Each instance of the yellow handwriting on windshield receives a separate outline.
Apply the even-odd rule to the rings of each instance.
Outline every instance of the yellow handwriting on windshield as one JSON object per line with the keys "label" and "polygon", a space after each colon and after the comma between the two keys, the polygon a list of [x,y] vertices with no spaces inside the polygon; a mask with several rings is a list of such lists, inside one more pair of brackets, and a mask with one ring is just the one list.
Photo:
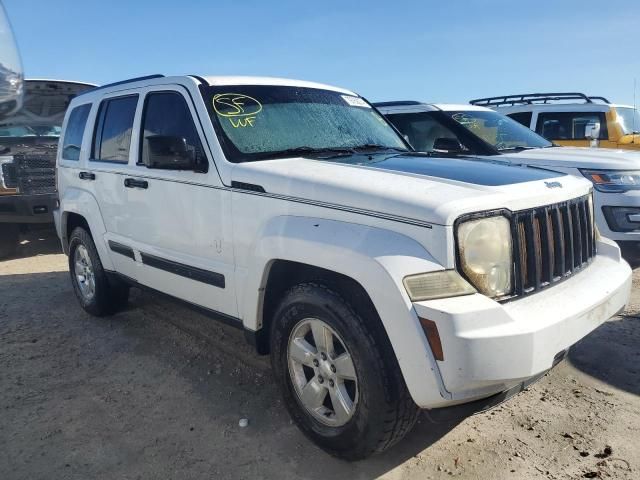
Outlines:
{"label": "yellow handwriting on windshield", "polygon": [[258,113],[262,111],[262,104],[254,98],[247,95],[234,93],[227,93],[223,94],[216,94],[213,98],[213,106],[215,111],[219,116],[227,118],[231,124],[233,128],[253,127]]}

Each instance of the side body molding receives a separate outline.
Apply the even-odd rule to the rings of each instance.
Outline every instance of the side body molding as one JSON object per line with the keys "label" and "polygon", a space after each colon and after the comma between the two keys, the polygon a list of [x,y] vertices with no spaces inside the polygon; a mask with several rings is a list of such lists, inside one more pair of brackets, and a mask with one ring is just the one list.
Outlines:
{"label": "side body molding", "polygon": [[[358,282],[368,293],[382,321],[405,378],[419,379],[419,381],[407,381],[414,398],[433,397],[435,403],[450,396],[445,389],[436,364],[412,304],[402,283],[404,276],[415,273],[434,271],[443,269],[422,246],[412,239],[399,233],[379,228],[338,221],[306,217],[280,216],[273,218],[266,224],[257,238],[251,264],[246,269],[238,268],[237,273],[238,302],[245,327],[253,331],[261,328],[262,322],[260,315],[265,287],[268,279],[270,266],[279,259],[303,263],[333,271],[347,276]],[[426,352],[421,356],[416,356],[414,352]]]}

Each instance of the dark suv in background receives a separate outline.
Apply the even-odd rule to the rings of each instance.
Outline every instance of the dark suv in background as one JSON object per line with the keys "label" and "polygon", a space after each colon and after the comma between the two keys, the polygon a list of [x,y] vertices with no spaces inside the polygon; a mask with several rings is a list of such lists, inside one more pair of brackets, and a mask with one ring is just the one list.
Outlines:
{"label": "dark suv in background", "polygon": [[51,80],[26,80],[25,85],[25,94],[23,106],[17,113],[0,121],[0,258],[11,255],[16,249],[20,232],[32,226],[53,223],[52,211],[56,200],[55,183],[55,166],[56,152],[62,123],[66,109],[71,99],[82,92],[95,87],[94,85],[76,82]]}

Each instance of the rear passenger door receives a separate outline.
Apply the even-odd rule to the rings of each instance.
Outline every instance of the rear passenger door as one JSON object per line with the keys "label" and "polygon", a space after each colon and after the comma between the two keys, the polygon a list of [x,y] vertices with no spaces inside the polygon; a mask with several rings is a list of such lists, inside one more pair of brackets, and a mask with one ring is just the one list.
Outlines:
{"label": "rear passenger door", "polygon": [[[146,88],[142,97],[135,145],[133,149],[129,175],[121,179],[126,201],[126,236],[136,252],[136,258],[139,263],[138,282],[186,301],[232,317],[237,317],[230,218],[230,191],[224,189],[212,160],[196,113],[186,89],[178,86]],[[184,160],[185,157],[196,158],[196,166]]]}
{"label": "rear passenger door", "polygon": [[138,270],[132,248],[127,240],[130,233],[129,227],[130,219],[128,213],[129,207],[123,182],[131,168],[129,160],[132,154],[135,135],[134,126],[140,95],[137,91],[123,91],[106,95],[98,105],[94,123],[93,134],[87,168],[80,171],[79,176],[83,188],[92,192],[97,200],[106,230],[106,244],[116,271],[134,280],[138,279]]}

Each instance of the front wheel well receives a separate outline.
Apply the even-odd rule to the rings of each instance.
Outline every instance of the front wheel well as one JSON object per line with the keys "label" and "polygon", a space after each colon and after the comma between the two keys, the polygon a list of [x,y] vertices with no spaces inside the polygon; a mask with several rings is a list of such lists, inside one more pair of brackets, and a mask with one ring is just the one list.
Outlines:
{"label": "front wheel well", "polygon": [[65,250],[68,251],[69,238],[70,238],[71,234],[75,228],[80,227],[84,228],[90,236],[92,236],[90,228],[87,221],[82,215],[71,212],[66,213],[66,221],[63,227],[63,232],[65,236],[63,240],[64,244]]}
{"label": "front wheel well", "polygon": [[347,301],[361,317],[369,321],[376,336],[389,344],[384,328],[373,303],[363,286],[351,277],[329,270],[307,264],[284,260],[275,260],[271,265],[265,287],[263,298],[261,315],[262,321],[261,327],[255,334],[254,343],[259,354],[270,354],[270,343],[271,327],[276,309],[287,291],[294,286],[304,283],[315,283],[320,284],[330,289]]}

